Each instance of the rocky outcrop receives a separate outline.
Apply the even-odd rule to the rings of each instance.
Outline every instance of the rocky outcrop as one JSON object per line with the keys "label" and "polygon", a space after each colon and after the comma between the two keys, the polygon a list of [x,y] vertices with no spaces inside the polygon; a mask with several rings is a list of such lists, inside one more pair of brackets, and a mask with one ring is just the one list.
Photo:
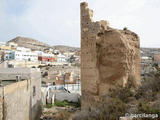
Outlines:
{"label": "rocky outcrop", "polygon": [[13,42],[17,44],[18,46],[23,47],[29,48],[33,50],[42,50],[42,51],[46,49],[51,49],[49,48],[56,50],[62,51],[62,52],[66,51],[64,52],[69,51],[77,51],[81,49],[77,47],[68,46],[60,45],[58,45],[52,46],[39,41],[31,38],[25,37],[19,37],[21,36],[17,37],[9,41],[8,42],[8,43]]}
{"label": "rocky outcrop", "polygon": [[25,37],[19,37],[21,36],[17,37],[7,42],[10,43],[8,42],[13,42],[17,44],[18,46],[23,47],[29,48],[33,50],[42,50],[50,47],[50,46],[37,40],[31,38]]}
{"label": "rocky outcrop", "polygon": [[78,47],[74,47],[62,45],[56,45],[51,47],[55,50],[58,50],[63,52],[64,50],[64,52],[68,51],[72,51],[70,52],[75,51],[79,51],[81,49]]}
{"label": "rocky outcrop", "polygon": [[94,105],[94,101],[98,101],[102,96],[107,94],[110,89],[115,89],[116,85],[120,85],[123,87],[129,82],[131,82],[133,87],[137,87],[141,84],[140,79],[140,46],[139,37],[133,32],[124,28],[124,30],[120,30],[114,29],[110,27],[108,22],[104,21],[94,22],[93,19],[93,11],[89,9],[87,3],[83,2],[81,5],[81,69],[82,91],[82,108],[88,108]]}

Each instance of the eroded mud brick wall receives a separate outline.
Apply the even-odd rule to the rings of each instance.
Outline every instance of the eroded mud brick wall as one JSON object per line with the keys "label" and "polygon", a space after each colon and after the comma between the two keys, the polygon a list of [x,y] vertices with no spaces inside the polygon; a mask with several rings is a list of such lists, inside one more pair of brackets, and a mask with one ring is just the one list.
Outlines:
{"label": "eroded mud brick wall", "polygon": [[106,21],[93,22],[93,11],[88,8],[88,4],[84,2],[82,3],[81,4],[81,65],[82,99],[82,108],[88,107],[86,108],[88,108],[94,105],[94,101],[98,101],[100,97],[107,94],[109,89],[116,88],[114,87],[118,84],[124,86],[130,81],[134,87],[138,87],[141,84],[140,79],[140,48],[139,37],[134,33],[126,29],[122,30],[112,29],[114,28],[109,27],[109,23]]}

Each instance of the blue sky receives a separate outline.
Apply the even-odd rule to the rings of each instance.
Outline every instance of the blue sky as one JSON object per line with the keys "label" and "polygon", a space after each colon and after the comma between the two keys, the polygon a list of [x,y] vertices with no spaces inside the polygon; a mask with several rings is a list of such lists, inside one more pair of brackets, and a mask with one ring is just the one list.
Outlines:
{"label": "blue sky", "polygon": [[94,21],[101,20],[108,20],[111,26],[115,28],[122,29],[125,27],[137,33],[140,37],[141,42],[141,46],[146,47],[160,47],[160,38],[159,34],[160,22],[160,0],[0,0],[0,41],[7,41],[18,36],[30,37],[52,45],[61,45],[80,46],[80,2],[85,1],[89,2],[89,7],[94,10]]}

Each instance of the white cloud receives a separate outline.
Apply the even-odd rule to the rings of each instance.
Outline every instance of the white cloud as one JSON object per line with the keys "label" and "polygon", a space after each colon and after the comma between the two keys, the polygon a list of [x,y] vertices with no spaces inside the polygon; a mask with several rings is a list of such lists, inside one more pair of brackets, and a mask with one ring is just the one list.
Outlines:
{"label": "white cloud", "polygon": [[1,25],[3,21],[2,21],[5,15],[3,11],[4,7],[3,9],[3,2],[0,1],[0,23]]}
{"label": "white cloud", "polygon": [[[32,2],[30,2],[29,6],[22,15],[16,16],[7,15],[7,18],[5,18],[5,25],[1,25],[2,28],[5,29],[5,32],[1,30],[0,32],[4,32],[7,36],[11,36],[9,37],[3,37],[6,38],[10,38],[10,39],[17,36],[18,35],[31,37],[42,41],[51,44],[61,44],[75,46],[79,46],[80,44],[80,40],[79,19],[79,2],[77,1],[78,6],[74,6],[73,9],[71,8],[72,4],[75,4],[74,0],[69,1],[71,2],[65,1],[67,2],[63,1],[63,5],[61,0],[61,2],[57,1],[49,0],[32,0]],[[7,27],[4,26],[8,24],[9,26]]]}
{"label": "white cloud", "polygon": [[[18,35],[24,36],[31,37],[50,44],[62,44],[66,45],[79,46],[80,44],[80,1],[86,1],[89,3],[89,7],[94,10],[94,17],[95,21],[103,19],[109,20],[112,27],[122,29],[123,27],[127,27],[132,30],[136,32],[140,36],[141,40],[141,46],[148,46],[152,47],[160,45],[159,38],[158,34],[160,26],[160,17],[159,13],[160,9],[160,0],[114,0],[110,1],[104,0],[72,0],[68,1],[56,0],[22,0],[21,4],[18,1],[20,0],[9,0],[13,2],[10,3],[5,0],[0,0],[0,31],[1,37],[0,35],[0,40],[4,40],[6,41],[15,37]],[[25,8],[19,13],[14,13],[18,11],[18,5],[21,6],[19,9]],[[14,6],[14,9],[12,13],[12,8],[10,5]],[[5,10],[10,9],[7,11]]]}
{"label": "white cloud", "polygon": [[126,0],[126,3],[124,11],[125,13],[125,11],[129,13],[130,12],[138,11],[140,9],[145,6],[145,5],[147,1],[148,0],[127,0],[129,1]]}
{"label": "white cloud", "polygon": [[94,2],[90,0],[87,0],[93,4],[91,4],[89,6],[94,9],[94,17],[95,21],[103,19],[104,20],[108,20],[110,24],[112,27],[122,29],[123,27],[127,27],[131,30],[137,33],[140,37],[141,46],[146,47],[160,47],[160,43],[159,41],[160,37],[159,37],[158,33],[160,26],[160,22],[159,24],[160,18],[159,12],[160,10],[160,1],[158,0],[114,0],[110,1],[104,0],[94,0]]}
{"label": "white cloud", "polygon": [[[79,24],[77,24],[77,21],[79,21],[79,15],[77,9],[77,7],[73,7],[72,9],[71,5],[75,3],[73,0],[71,0],[71,3],[67,1],[63,1],[63,5],[62,2],[57,2],[52,0],[48,0],[47,2],[43,0],[37,0],[33,2],[32,5],[28,11],[25,15],[25,17],[32,26],[34,30],[43,36],[43,38],[47,40],[46,42],[54,44],[63,44],[68,45],[79,46],[80,42],[80,35],[79,37],[80,31],[77,29],[79,28]],[[73,8],[77,10],[73,12]],[[67,5],[68,3],[68,7]]]}

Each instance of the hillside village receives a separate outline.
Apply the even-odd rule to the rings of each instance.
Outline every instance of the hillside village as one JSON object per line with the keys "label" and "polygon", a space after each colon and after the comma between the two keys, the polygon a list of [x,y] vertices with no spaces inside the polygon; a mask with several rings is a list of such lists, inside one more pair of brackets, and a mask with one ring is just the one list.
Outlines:
{"label": "hillside village", "polygon": [[[81,94],[81,87],[80,64],[80,57],[81,53],[79,48],[75,48],[60,46],[54,47],[44,46],[47,45],[36,41],[32,47],[31,46],[25,47],[22,45],[27,43],[30,38],[17,37],[18,41],[21,41],[22,38],[23,44],[20,44],[21,42],[17,42],[16,38],[8,42],[4,43],[5,42],[0,42],[0,68],[6,69],[6,72],[0,71],[1,86],[8,87],[8,88],[15,84],[19,85],[22,83],[16,83],[17,80],[24,81],[29,79],[25,77],[28,73],[26,72],[36,68],[37,68],[38,72],[42,74],[39,77],[41,78],[41,89],[42,93],[41,95],[43,106],[54,105],[55,103],[55,99],[62,101],[67,100],[71,102],[75,102],[75,103],[79,102]],[[160,65],[160,50],[155,48],[141,48],[140,52],[141,54],[141,79],[144,80],[148,79],[150,72],[155,71],[155,65]],[[51,108],[44,108],[43,113],[43,117],[48,116],[52,116],[47,112],[57,113],[54,111],[59,111],[59,107],[55,107]],[[40,48],[33,49],[33,46],[38,43],[42,45]],[[35,111],[39,109],[35,109],[34,114],[38,116],[38,118],[42,115]],[[78,111],[75,107],[73,111]],[[34,86],[37,88],[38,83]],[[16,89],[20,89],[17,85]],[[40,93],[36,93],[36,95],[40,95]],[[70,110],[70,107],[65,110]],[[33,76],[35,76],[36,74],[33,73]],[[22,71],[26,71],[23,74]],[[7,118],[12,117],[11,115]],[[40,46],[39,44],[35,46]],[[24,101],[23,99],[20,100]],[[35,85],[30,85],[33,86]],[[61,105],[64,106],[66,105]],[[10,108],[13,109],[15,108]]]}
{"label": "hillside village", "polygon": [[[67,64],[71,63],[69,62],[73,57],[73,59],[71,62],[79,61],[80,59],[79,55],[79,51],[78,49],[72,50],[65,50],[65,51],[60,49],[60,50],[50,47],[46,44],[40,42],[29,38],[19,37],[16,38],[6,43],[1,42],[0,45],[0,50],[1,55],[0,60],[1,62],[5,61],[9,61],[8,65],[9,64],[12,62],[17,61],[36,62],[32,64],[29,65],[33,67],[34,65],[38,66],[38,65],[50,63],[60,65]],[[12,65],[15,66],[16,66],[16,64]]]}
{"label": "hillside village", "polygon": [[[81,87],[80,64],[80,56],[81,54],[80,49],[63,46],[51,47],[36,41],[32,47],[31,46],[25,47],[22,45],[28,43],[28,38],[19,37],[5,43],[0,41],[0,68],[5,68],[6,72],[0,71],[1,86],[8,86],[8,87],[14,83],[21,84],[20,82],[16,83],[17,80],[24,81],[29,78],[24,77],[29,73],[21,71],[26,71],[37,68],[37,70],[42,74],[38,77],[41,77],[41,89],[42,93],[41,95],[43,106],[54,105],[55,103],[55,99],[62,101],[67,100],[71,102],[75,102],[75,103],[79,102],[81,94]],[[141,48],[141,79],[143,80],[148,79],[150,72],[155,71],[155,65],[160,65],[160,50],[155,48]],[[55,109],[53,110],[49,108],[43,110],[43,115],[50,117],[49,111],[55,113],[59,111],[59,108],[53,107]],[[33,49],[33,47],[36,43],[41,44],[40,48]],[[40,116],[39,111],[37,114],[38,109],[34,109],[34,114]],[[22,38],[23,44],[16,41],[17,38],[20,42]],[[75,107],[73,111],[78,111]],[[17,85],[16,89],[20,89]],[[40,92],[35,94],[40,95]],[[33,73],[33,76],[37,75]],[[36,84],[36,90],[38,84]],[[40,46],[39,44],[35,46]],[[12,117],[11,115],[7,117]],[[15,108],[10,108],[13,109]]]}
{"label": "hillside village", "polygon": [[83,2],[80,4],[81,12],[81,48],[72,47],[60,45],[52,46],[34,39],[25,37],[17,37],[7,42],[0,42],[0,120],[142,120],[159,119],[160,115],[160,48],[140,48],[140,40],[137,34],[125,28],[121,30],[113,28],[111,28],[108,22],[103,20],[94,22],[93,17],[93,11],[88,7],[88,3]]}
{"label": "hillside village", "polygon": [[[13,96],[9,93],[3,93],[3,89],[9,89],[14,85],[16,91],[11,91],[12,94],[16,94],[17,90],[22,91],[18,86],[24,84],[28,85],[24,82],[29,80],[33,84],[28,84],[32,88],[27,92],[35,91],[33,101],[37,99],[41,96],[43,106],[51,105],[54,104],[54,98],[58,98],[56,99],[62,101],[68,96],[68,100],[71,102],[78,102],[79,96],[81,94],[80,71],[80,52],[78,48],[63,46],[55,46],[49,47],[49,45],[45,44],[33,39],[21,37],[18,37],[5,43],[0,41],[0,70],[1,68],[0,75],[0,98],[2,98],[5,94],[11,97],[16,100],[17,95]],[[33,111],[36,116],[30,116],[34,119],[40,118],[41,113],[40,106],[39,102],[37,106]],[[9,110],[7,115],[3,112],[0,109],[0,117],[4,118],[4,116],[8,119],[13,117],[13,115]],[[17,94],[23,98],[18,102],[24,102],[30,97],[27,98],[19,94]],[[15,110],[13,106],[8,106],[11,109]],[[33,85],[36,79],[38,80],[36,84]],[[33,72],[31,76],[30,71],[35,71],[35,73]],[[33,77],[31,81],[29,76]],[[8,98],[5,98],[6,103]],[[23,82],[17,82],[19,81],[25,81]],[[28,117],[25,114],[24,117]],[[8,105],[10,104],[8,100]],[[28,103],[28,105],[33,103]],[[31,111],[28,108],[27,110]],[[24,119],[21,117],[20,115],[21,119]],[[42,95],[41,92],[39,92],[42,91]],[[40,84],[40,89],[39,87]],[[18,110],[17,113],[18,115]],[[2,116],[1,113],[2,112]]]}
{"label": "hillside village", "polygon": [[[22,47],[21,43],[25,44],[26,43],[31,39],[29,38],[18,37],[6,43],[1,42],[0,45],[0,63],[1,68],[40,68],[42,72],[42,74],[46,74],[46,73],[51,76],[47,77],[50,79],[50,77],[54,75],[51,74],[53,74],[58,77],[55,79],[62,79],[60,78],[64,76],[63,75],[67,74],[70,76],[76,76],[72,74],[74,73],[74,68],[75,67],[79,68],[80,64],[80,51],[77,49],[73,51],[74,50],[68,50],[64,51],[56,49],[53,49],[48,46],[48,48],[44,47],[45,44],[41,43],[37,41],[34,40],[35,44],[40,47],[39,43],[42,45],[43,44],[43,50],[37,50],[35,46],[35,48],[34,51],[32,47]],[[49,72],[51,71],[50,68],[53,68],[54,72],[54,73]],[[77,76],[81,75],[80,74],[80,72],[76,72]],[[22,41],[17,43],[17,41]],[[61,70],[58,69],[62,68],[61,69]],[[67,69],[70,68],[70,70]]]}

